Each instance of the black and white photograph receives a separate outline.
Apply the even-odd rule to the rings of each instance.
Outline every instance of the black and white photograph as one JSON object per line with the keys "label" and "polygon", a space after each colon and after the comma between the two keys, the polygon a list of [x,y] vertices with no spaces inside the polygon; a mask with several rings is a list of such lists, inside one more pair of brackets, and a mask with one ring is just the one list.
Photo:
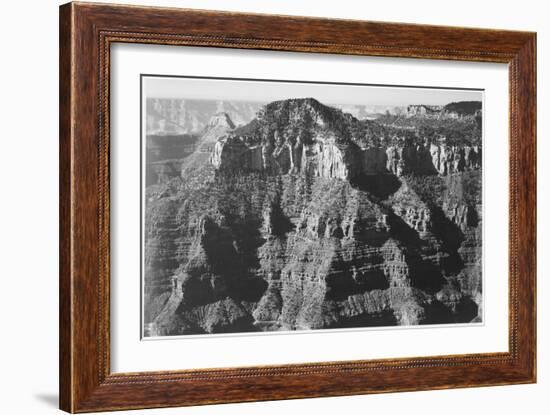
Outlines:
{"label": "black and white photograph", "polygon": [[550,406],[550,300],[550,173],[550,35],[548,3],[532,0],[499,3],[464,0],[453,5],[439,1],[187,0],[32,0],[3,3],[2,128],[2,302],[2,413],[9,415],[109,414],[162,415],[395,415],[546,415]]}
{"label": "black and white photograph", "polygon": [[141,293],[143,338],[200,335],[432,325],[483,324],[483,200],[482,193],[483,90],[422,86],[405,86],[148,75],[141,75]]}

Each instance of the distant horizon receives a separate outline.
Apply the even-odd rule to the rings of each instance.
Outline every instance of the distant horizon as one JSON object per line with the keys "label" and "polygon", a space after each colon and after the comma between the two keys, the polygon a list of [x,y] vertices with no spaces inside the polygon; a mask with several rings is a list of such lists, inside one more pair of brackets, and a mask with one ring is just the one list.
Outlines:
{"label": "distant horizon", "polygon": [[[351,104],[327,102],[322,101],[314,97],[295,97],[293,98],[287,98],[282,100],[297,99],[314,99],[325,105],[338,105],[339,107],[350,106],[386,107],[405,107],[413,105],[420,106],[420,105],[431,106],[445,106],[453,103],[468,102],[482,102],[482,99],[475,99],[455,101],[450,101],[444,104],[424,104],[426,103],[411,104]],[[149,96],[145,99],[176,100],[181,100],[204,101],[209,102],[213,101],[236,102],[248,104],[256,104],[265,105],[274,102],[281,101],[283,100],[263,101],[257,101],[234,99],[197,98],[193,98],[161,96]]]}
{"label": "distant horizon", "polygon": [[313,98],[326,105],[346,106],[351,105],[390,107],[402,107],[413,105],[443,106],[454,102],[469,101],[483,102],[483,91],[476,89],[453,89],[441,87],[411,86],[392,86],[384,85],[319,83],[296,81],[279,81],[178,77],[143,75],[142,80],[143,91],[145,99],[171,99],[215,101],[232,101],[265,105],[271,102],[289,99],[298,99]]}

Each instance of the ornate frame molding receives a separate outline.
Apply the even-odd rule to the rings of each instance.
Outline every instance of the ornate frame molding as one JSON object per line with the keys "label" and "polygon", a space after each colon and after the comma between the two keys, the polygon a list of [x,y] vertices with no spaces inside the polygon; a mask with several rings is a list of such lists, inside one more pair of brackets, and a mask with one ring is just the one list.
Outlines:
{"label": "ornate frame molding", "polygon": [[[60,407],[68,412],[79,412],[324,396],[535,382],[536,373],[535,275],[536,263],[536,159],[536,37],[534,33],[260,15],[78,3],[70,3],[60,8],[60,375]],[[110,45],[117,42],[255,49],[508,63],[510,86],[510,272],[509,352],[417,358],[315,363],[276,366],[135,373],[110,373],[109,303],[110,226],[109,159],[109,91]]]}

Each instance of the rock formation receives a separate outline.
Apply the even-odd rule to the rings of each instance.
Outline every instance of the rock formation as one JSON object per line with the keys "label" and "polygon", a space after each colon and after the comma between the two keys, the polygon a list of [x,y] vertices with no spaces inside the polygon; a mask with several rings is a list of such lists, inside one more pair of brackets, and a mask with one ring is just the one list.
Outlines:
{"label": "rock formation", "polygon": [[[211,163],[220,171],[233,171],[237,168],[244,171],[261,171],[277,174],[307,172],[317,177],[336,178],[347,180],[362,175],[394,174],[399,177],[406,174],[424,175],[437,173],[444,175],[481,169],[481,145],[448,145],[445,138],[440,142],[425,142],[404,141],[384,147],[380,146],[365,145],[360,135],[370,128],[368,122],[361,122],[333,108],[322,108],[318,102],[310,99],[300,101],[301,105],[294,109],[295,103],[286,101],[269,104],[275,108],[266,107],[270,114],[260,113],[258,121],[251,123],[251,127],[238,129],[220,138],[215,146]],[[288,118],[284,128],[274,127],[271,119],[275,114]],[[360,134],[356,134],[356,130],[360,130]]]}
{"label": "rock formation", "polygon": [[182,161],[180,169],[180,173],[183,179],[192,171],[201,167],[210,160],[210,158],[218,139],[227,132],[235,128],[235,126],[227,113],[217,113],[211,117],[197,141],[196,144],[194,153]]}
{"label": "rock formation", "polygon": [[454,102],[444,106],[436,105],[411,105],[407,106],[406,113],[406,117],[417,117],[440,118],[452,118],[456,119],[466,117],[473,117],[480,116],[481,106],[481,101],[462,101],[460,102]]}
{"label": "rock formation", "polygon": [[482,319],[481,272],[481,137],[470,136],[467,141],[421,137],[394,138],[396,132],[371,121],[362,121],[310,98],[274,102],[265,106],[248,125],[236,128],[226,114],[216,115],[205,129],[194,154],[184,161],[181,181],[147,193],[145,237],[145,321],[148,335],[166,335],[274,330],[289,330],[468,322]]}
{"label": "rock formation", "polygon": [[419,116],[424,117],[437,117],[441,116],[443,108],[442,106],[428,105],[408,105],[407,108],[406,115],[409,117]]}

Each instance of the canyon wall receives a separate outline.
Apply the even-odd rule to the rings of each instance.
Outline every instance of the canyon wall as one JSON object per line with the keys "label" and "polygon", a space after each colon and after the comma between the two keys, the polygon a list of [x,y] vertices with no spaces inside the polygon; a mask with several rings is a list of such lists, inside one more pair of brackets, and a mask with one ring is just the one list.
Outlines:
{"label": "canyon wall", "polygon": [[247,171],[264,171],[270,173],[284,174],[307,171],[318,177],[335,178],[347,180],[359,175],[394,174],[399,177],[408,174],[424,175],[429,174],[445,175],[480,169],[482,159],[480,146],[449,146],[445,144],[413,145],[393,145],[385,148],[379,147],[361,148],[353,144],[336,144],[335,140],[315,136],[313,144],[288,144],[278,147],[257,145],[249,146],[238,136],[222,137],[216,144],[210,160],[217,170],[224,171],[242,170]]}
{"label": "canyon wall", "polygon": [[474,139],[461,143],[442,140],[382,140],[386,145],[369,146],[363,136],[380,132],[376,124],[358,122],[355,118],[310,99],[275,102],[265,107],[251,124],[237,129],[226,115],[217,115],[201,140],[210,151],[197,152],[183,164],[181,180],[147,193],[145,239],[145,322],[149,336],[270,330],[293,330],[473,322],[482,319],[481,253],[482,237],[481,174],[481,142]]}

